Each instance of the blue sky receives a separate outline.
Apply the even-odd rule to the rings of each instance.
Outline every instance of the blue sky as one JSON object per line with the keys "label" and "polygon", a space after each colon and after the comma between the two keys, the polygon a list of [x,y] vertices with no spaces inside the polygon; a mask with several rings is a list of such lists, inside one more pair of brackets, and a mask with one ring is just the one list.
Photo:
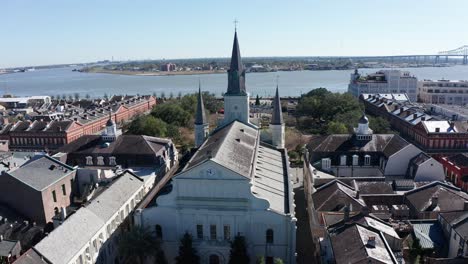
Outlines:
{"label": "blue sky", "polygon": [[61,1],[39,0],[1,0],[0,5],[0,68],[7,67],[95,61],[112,58],[118,60],[214,57],[227,57],[230,53],[235,18],[239,19],[238,30],[242,56],[303,56],[326,55],[379,55],[432,53],[468,44],[467,14],[468,0],[341,0],[316,1],[312,0],[255,0],[245,1],[197,0],[135,1],[103,0]]}

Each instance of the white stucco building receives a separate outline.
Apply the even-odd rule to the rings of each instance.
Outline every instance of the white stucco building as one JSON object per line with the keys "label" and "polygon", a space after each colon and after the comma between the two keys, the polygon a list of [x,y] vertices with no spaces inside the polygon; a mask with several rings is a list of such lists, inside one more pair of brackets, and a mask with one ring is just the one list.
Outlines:
{"label": "white stucco building", "polygon": [[468,80],[447,80],[443,79],[441,80],[424,80],[418,82],[418,97],[421,102],[426,103],[437,104],[460,105],[466,105],[468,102]]}
{"label": "white stucco building", "polygon": [[[245,88],[245,70],[242,64],[236,34],[234,40],[231,68],[228,72],[229,80],[228,90],[225,96],[225,116],[221,126],[212,131],[203,141],[196,152],[180,173],[174,176],[167,192],[158,196],[155,204],[137,212],[135,216],[135,223],[158,231],[167,260],[172,264],[177,255],[181,237],[187,232],[193,236],[194,244],[202,263],[229,263],[230,243],[238,235],[245,238],[251,263],[255,263],[258,257],[263,256],[266,263],[273,263],[274,259],[279,258],[285,263],[295,263],[296,223],[294,208],[293,191],[289,173],[289,163],[287,153],[283,147],[284,141],[281,116],[276,116],[273,121],[278,134],[270,144],[261,141],[261,131],[249,122],[249,96]],[[199,124],[196,135],[205,135],[206,125],[205,115],[197,113],[196,123]],[[205,111],[201,103],[198,111]],[[274,112],[281,115],[281,111]]]}
{"label": "white stucco building", "polygon": [[34,246],[34,251],[42,258],[48,261],[47,263],[59,264],[112,263],[118,263],[119,259],[118,252],[118,243],[122,228],[128,228],[128,220],[134,209],[144,196],[144,181],[130,172],[125,172],[111,183],[103,192],[87,204],[79,209],[46,237]]}
{"label": "white stucco building", "polygon": [[416,102],[418,82],[416,77],[411,76],[409,72],[397,70],[382,70],[375,73],[361,76],[356,69],[355,72],[351,74],[351,78],[347,91],[357,97],[364,93],[370,93],[375,94],[382,93],[386,94],[393,93],[405,94],[406,93],[411,101]]}

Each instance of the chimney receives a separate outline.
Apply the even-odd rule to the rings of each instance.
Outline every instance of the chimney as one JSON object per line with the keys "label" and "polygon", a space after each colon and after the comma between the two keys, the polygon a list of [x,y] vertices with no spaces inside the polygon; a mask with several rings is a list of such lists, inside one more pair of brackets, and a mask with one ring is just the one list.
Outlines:
{"label": "chimney", "polygon": [[425,115],[424,117],[423,115],[421,118],[421,121],[425,121],[426,119]]}
{"label": "chimney", "polygon": [[431,206],[435,207],[436,205],[437,207],[438,201],[438,196],[432,196],[431,201]]}
{"label": "chimney", "polygon": [[60,216],[62,221],[64,221],[66,219],[67,215],[66,209],[67,208],[63,207],[62,206]]}
{"label": "chimney", "polygon": [[435,130],[435,132],[438,132],[436,133],[440,132],[440,128],[438,127],[436,127]]}
{"label": "chimney", "polygon": [[371,248],[375,248],[376,245],[375,236],[369,236],[367,241],[367,245],[366,246]]}
{"label": "chimney", "polygon": [[395,105],[395,110],[399,109],[399,105]]}
{"label": "chimney", "polygon": [[414,113],[413,115],[413,119],[416,119],[417,117],[417,113]]}
{"label": "chimney", "polygon": [[350,210],[349,205],[345,205],[344,209],[343,222],[346,223],[349,219]]}
{"label": "chimney", "polygon": [[369,214],[369,208],[367,206],[363,206],[361,209],[361,213],[366,216]]}

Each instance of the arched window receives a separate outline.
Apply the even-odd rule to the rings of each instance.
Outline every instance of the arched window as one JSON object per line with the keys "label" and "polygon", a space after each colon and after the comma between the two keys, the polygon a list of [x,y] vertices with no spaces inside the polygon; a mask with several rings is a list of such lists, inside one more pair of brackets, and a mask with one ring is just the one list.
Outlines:
{"label": "arched window", "polygon": [[160,225],[156,225],[155,228],[156,238],[161,239],[163,238],[162,227]]}
{"label": "arched window", "polygon": [[268,229],[266,232],[266,243],[273,243],[274,239],[274,234],[272,229]]}

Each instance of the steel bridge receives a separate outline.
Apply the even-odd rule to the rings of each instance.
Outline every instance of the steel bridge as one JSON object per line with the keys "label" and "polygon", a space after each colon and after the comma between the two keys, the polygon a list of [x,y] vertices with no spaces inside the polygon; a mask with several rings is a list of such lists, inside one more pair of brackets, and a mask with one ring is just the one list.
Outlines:
{"label": "steel bridge", "polygon": [[431,63],[435,64],[444,63],[449,63],[449,58],[456,59],[461,59],[462,65],[468,65],[468,45],[464,45],[464,46],[451,50],[439,52],[436,54],[429,54],[407,55],[399,55],[377,56],[327,56],[313,57],[319,59],[340,59],[363,60],[367,60],[371,59],[378,60],[384,60],[393,62],[402,61],[407,61],[417,63]]}

